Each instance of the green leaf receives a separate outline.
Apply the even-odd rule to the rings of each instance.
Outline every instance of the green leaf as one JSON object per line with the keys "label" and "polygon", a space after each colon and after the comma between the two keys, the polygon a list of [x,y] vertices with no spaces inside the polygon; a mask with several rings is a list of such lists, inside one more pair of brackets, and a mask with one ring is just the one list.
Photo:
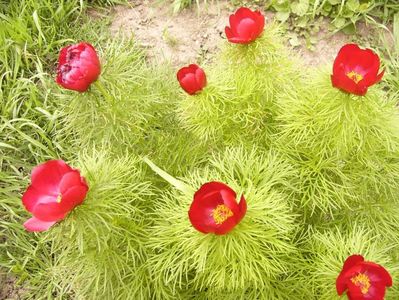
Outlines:
{"label": "green leaf", "polygon": [[291,4],[291,6],[292,12],[299,16],[304,16],[307,12],[309,8],[309,0],[299,0],[299,2],[295,2]]}
{"label": "green leaf", "polygon": [[341,28],[345,25],[346,21],[346,19],[344,18],[338,17],[334,19],[333,22],[334,26],[337,28]]}
{"label": "green leaf", "polygon": [[365,13],[369,8],[369,3],[367,2],[365,3],[363,3],[359,5],[358,12],[363,13]]}
{"label": "green leaf", "polygon": [[293,47],[297,47],[301,45],[301,43],[296,34],[292,34],[290,39],[289,40],[290,45]]}
{"label": "green leaf", "polygon": [[273,3],[273,8],[278,12],[286,12],[290,11],[290,1],[286,0],[278,0]]}
{"label": "green leaf", "polygon": [[281,22],[283,22],[287,21],[288,17],[289,19],[290,13],[291,12],[277,12],[275,17],[276,17],[277,20]]}
{"label": "green leaf", "polygon": [[350,25],[345,26],[342,30],[345,34],[350,35],[352,35],[356,33],[356,28],[353,23],[348,24]]}
{"label": "green leaf", "polygon": [[358,12],[359,7],[360,5],[359,0],[348,0],[346,4],[347,8],[353,12]]}

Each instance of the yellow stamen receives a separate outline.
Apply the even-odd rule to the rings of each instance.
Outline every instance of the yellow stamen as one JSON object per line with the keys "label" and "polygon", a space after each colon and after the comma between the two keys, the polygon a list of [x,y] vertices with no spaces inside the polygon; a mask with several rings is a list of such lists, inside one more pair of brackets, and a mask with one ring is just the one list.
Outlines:
{"label": "yellow stamen", "polygon": [[213,218],[216,224],[221,224],[227,220],[228,218],[233,216],[233,213],[226,205],[222,204],[220,205],[219,205],[213,210],[211,215]]}
{"label": "yellow stamen", "polygon": [[352,283],[359,287],[360,287],[362,294],[367,294],[371,286],[370,279],[367,275],[363,273],[360,273],[354,277],[351,278]]}
{"label": "yellow stamen", "polygon": [[59,203],[60,203],[62,199],[62,196],[63,195],[59,194],[56,199],[56,202]]}
{"label": "yellow stamen", "polygon": [[363,76],[360,74],[352,70],[352,71],[347,73],[346,76],[350,78],[352,80],[357,84],[359,82],[363,79]]}

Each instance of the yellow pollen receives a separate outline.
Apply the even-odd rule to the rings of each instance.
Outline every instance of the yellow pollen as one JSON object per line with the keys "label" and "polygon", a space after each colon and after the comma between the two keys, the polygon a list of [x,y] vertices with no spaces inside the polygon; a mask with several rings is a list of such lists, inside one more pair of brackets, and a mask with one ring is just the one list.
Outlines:
{"label": "yellow pollen", "polygon": [[228,218],[233,216],[233,213],[226,205],[222,204],[220,205],[219,205],[213,210],[211,215],[213,218],[216,224],[221,224],[227,220]]}
{"label": "yellow pollen", "polygon": [[350,71],[352,72],[349,72],[345,75],[348,77],[352,80],[357,84],[359,82],[363,79],[363,76],[360,74],[354,71]]}
{"label": "yellow pollen", "polygon": [[360,273],[354,277],[351,278],[352,283],[359,287],[360,287],[362,294],[364,294],[364,295],[368,293],[369,289],[371,286],[370,279],[367,275],[363,273]]}
{"label": "yellow pollen", "polygon": [[60,203],[62,199],[62,196],[63,195],[59,194],[56,199],[56,202],[59,203]]}

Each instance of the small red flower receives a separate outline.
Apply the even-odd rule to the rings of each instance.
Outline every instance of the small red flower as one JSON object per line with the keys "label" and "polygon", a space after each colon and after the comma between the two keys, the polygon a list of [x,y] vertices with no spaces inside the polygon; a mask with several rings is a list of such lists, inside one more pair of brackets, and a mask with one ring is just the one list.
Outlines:
{"label": "small red flower", "polygon": [[206,75],[204,71],[198,65],[194,64],[190,64],[189,66],[181,68],[177,73],[177,78],[181,86],[188,94],[192,95],[202,90],[206,86],[207,82]]}
{"label": "small red flower", "polygon": [[93,82],[97,80],[101,72],[100,62],[96,52],[93,46],[83,42],[75,45],[71,45],[61,49],[58,62],[56,82],[64,88],[81,92],[85,92]]}
{"label": "small red flower", "polygon": [[233,43],[244,44],[248,44],[254,41],[260,36],[263,31],[265,23],[265,19],[263,15],[258,11],[253,11],[245,7],[241,7],[234,14],[230,15],[229,21],[230,27],[226,26],[225,31],[226,36],[229,42]]}
{"label": "small red flower", "polygon": [[83,202],[88,191],[88,186],[84,178],[80,174],[78,170],[73,169],[62,160],[50,160],[34,168],[31,175],[31,183],[22,197],[23,206],[34,216],[24,223],[24,227],[29,231],[44,231],[48,229],[57,222],[65,218],[68,213]]}
{"label": "small red flower", "polygon": [[365,261],[362,255],[352,255],[346,259],[343,268],[336,281],[336,287],[338,295],[342,295],[346,289],[348,290],[347,295],[349,300],[383,300],[384,298],[386,287],[392,286],[392,278],[386,269],[376,263]]}
{"label": "small red flower", "polygon": [[199,190],[194,194],[194,198],[189,211],[189,218],[194,228],[203,233],[214,233],[218,235],[222,235],[229,232],[242,220],[246,213],[247,205],[244,196],[241,196],[239,205],[236,200],[236,194],[228,185],[218,182],[208,182],[201,186]]}
{"label": "small red flower", "polygon": [[361,96],[365,95],[369,87],[379,82],[384,75],[384,71],[382,71],[378,74],[380,66],[380,60],[377,54],[376,54],[370,49],[361,50],[357,44],[347,44],[341,48],[334,62],[333,69],[333,73],[331,76],[332,85],[346,92]]}

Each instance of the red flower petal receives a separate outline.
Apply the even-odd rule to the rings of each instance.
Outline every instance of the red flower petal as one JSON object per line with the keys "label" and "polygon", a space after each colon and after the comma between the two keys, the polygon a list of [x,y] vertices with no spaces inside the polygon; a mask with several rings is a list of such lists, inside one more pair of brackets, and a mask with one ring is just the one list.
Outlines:
{"label": "red flower petal", "polygon": [[38,190],[47,194],[52,195],[57,195],[58,193],[59,182],[66,173],[71,171],[73,169],[67,165],[63,160],[51,160],[39,165],[32,170],[31,179],[31,185],[35,187]]}
{"label": "red flower petal", "polygon": [[365,294],[363,299],[372,300],[384,300],[385,295],[386,291],[386,287],[384,284],[377,282],[373,282],[369,289],[369,291],[366,295]]}
{"label": "red flower petal", "polygon": [[342,272],[344,273],[346,272],[353,267],[364,261],[364,257],[361,255],[352,255],[348,257],[344,263],[343,269]]}
{"label": "red flower petal", "polygon": [[215,181],[211,181],[213,182],[210,182],[203,184],[200,188],[194,195],[194,200],[197,198],[202,198],[209,193],[212,193],[216,191],[225,190],[232,194],[234,198],[235,196],[236,198],[236,193],[227,185],[223,183]]}
{"label": "red flower petal", "polygon": [[50,222],[63,220],[69,211],[63,211],[61,208],[60,203],[56,202],[52,202],[48,203],[38,203],[35,207],[32,213],[34,217],[35,217],[43,221]]}
{"label": "red flower petal", "polygon": [[247,211],[247,205],[246,201],[244,197],[244,195],[242,195],[240,199],[239,208],[240,214],[238,216],[237,220],[237,224],[243,219]]}
{"label": "red flower petal", "polygon": [[222,196],[218,190],[213,191],[209,192],[203,197],[199,198],[194,195],[194,200],[191,205],[189,211],[189,218],[194,228],[201,232],[206,233],[215,232],[217,225],[212,217],[212,213],[215,208],[219,205],[223,204],[223,200]]}
{"label": "red flower petal", "polygon": [[61,211],[66,211],[66,212],[70,211],[76,207],[77,206],[83,203],[84,200],[88,191],[88,187],[86,186],[81,185],[79,186],[74,186],[70,188],[64,193],[63,192],[62,198],[60,203],[60,207]]}
{"label": "red flower petal", "polygon": [[24,223],[24,226],[27,231],[34,232],[39,232],[48,230],[48,229],[56,223],[55,221],[53,222],[45,222],[38,219],[34,217],[33,217],[29,219]]}
{"label": "red flower petal", "polygon": [[55,197],[53,196],[55,195],[48,195],[37,189],[31,185],[31,187],[30,185],[24,194],[23,193],[22,200],[23,204],[27,211],[31,212],[35,209],[34,208],[38,203],[42,203],[53,202]]}
{"label": "red flower petal", "polygon": [[63,194],[65,194],[70,187],[78,186],[82,185],[82,179],[79,171],[77,170],[72,170],[64,175],[61,180],[59,184],[59,192]]}
{"label": "red flower petal", "polygon": [[217,235],[223,235],[228,233],[234,229],[234,228],[237,224],[236,220],[234,217],[230,217],[232,218],[229,218],[215,229],[214,233]]}
{"label": "red flower petal", "polygon": [[382,282],[384,285],[389,287],[392,286],[392,278],[388,271],[383,267],[382,266],[372,262],[364,262],[363,264],[364,268],[368,271],[369,275],[369,276],[373,281],[374,282]]}

